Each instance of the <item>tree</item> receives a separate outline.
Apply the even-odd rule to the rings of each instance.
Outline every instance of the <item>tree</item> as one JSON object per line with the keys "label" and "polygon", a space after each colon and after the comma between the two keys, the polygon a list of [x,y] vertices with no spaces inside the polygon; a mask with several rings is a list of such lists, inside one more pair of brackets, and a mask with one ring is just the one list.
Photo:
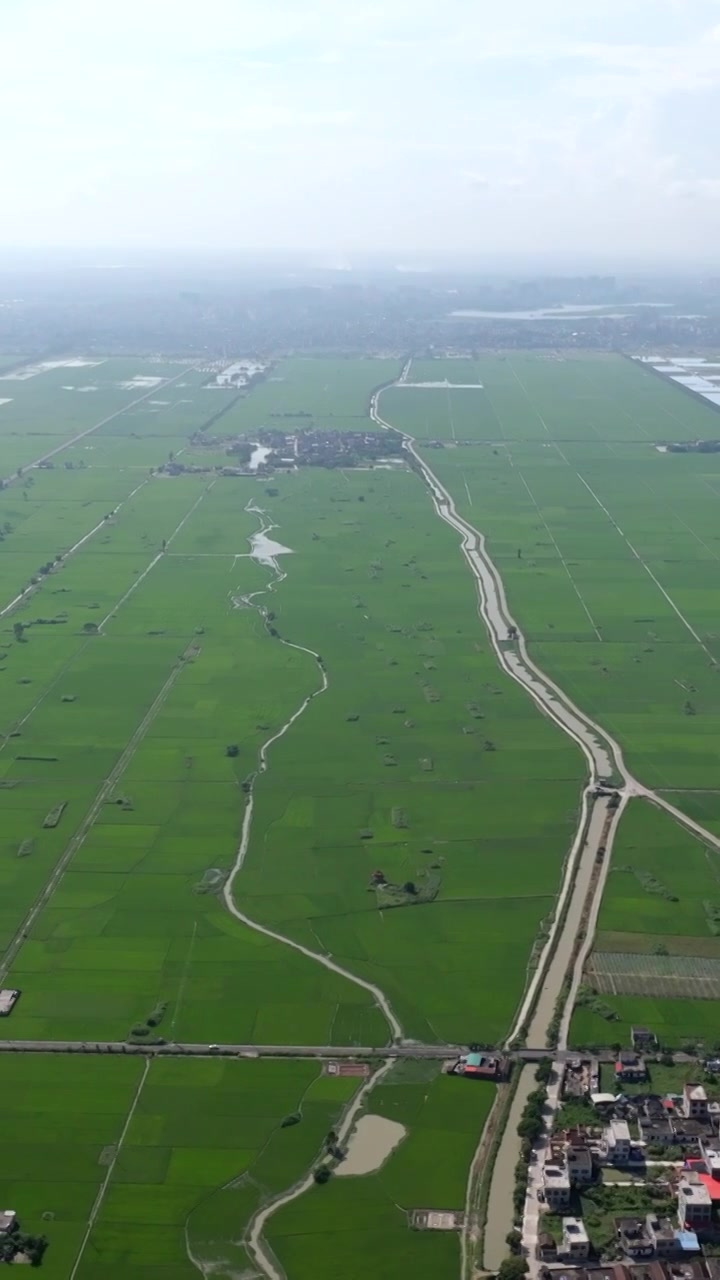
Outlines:
{"label": "tree", "polygon": [[225,755],[229,758],[236,758],[239,754],[239,746],[236,744],[231,744],[226,747]]}
{"label": "tree", "polygon": [[91,622],[87,622],[83,624],[82,629],[84,633],[88,635],[96,634],[100,631],[97,623]]}
{"label": "tree", "polygon": [[520,1280],[527,1274],[529,1269],[528,1264],[525,1258],[517,1256],[510,1256],[501,1263],[498,1273],[498,1280]]}
{"label": "tree", "polygon": [[322,1185],[328,1182],[331,1176],[331,1169],[326,1165],[322,1165],[314,1170],[313,1175],[314,1180],[318,1185]]}
{"label": "tree", "polygon": [[23,623],[18,621],[13,624],[13,631],[16,642],[22,642],[24,637],[24,632],[25,628]]}
{"label": "tree", "polygon": [[551,1058],[544,1058],[538,1063],[535,1075],[535,1078],[538,1083],[545,1084],[549,1083],[553,1073],[553,1066]]}
{"label": "tree", "polygon": [[408,894],[413,895],[417,895],[417,889],[414,883],[408,880],[403,886],[403,891]]}

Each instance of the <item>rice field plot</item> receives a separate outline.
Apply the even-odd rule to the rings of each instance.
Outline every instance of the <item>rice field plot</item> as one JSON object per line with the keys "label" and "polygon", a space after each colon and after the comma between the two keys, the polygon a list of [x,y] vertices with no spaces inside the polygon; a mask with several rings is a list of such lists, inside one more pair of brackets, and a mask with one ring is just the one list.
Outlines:
{"label": "rice field plot", "polygon": [[594,952],[588,967],[587,976],[594,989],[601,995],[632,995],[668,998],[720,999],[720,960],[706,957],[628,953]]}
{"label": "rice field plot", "polygon": [[[398,377],[402,368],[400,360],[362,359],[324,359],[294,358],[281,362],[270,371],[269,376],[244,396],[222,417],[217,428],[219,434],[228,435],[249,433],[263,426],[291,430],[315,425],[332,427],[339,430],[358,430],[367,424],[370,398],[374,389]],[[204,395],[213,403],[224,392],[206,391]]]}
{"label": "rice field plot", "polygon": [[501,424],[484,389],[464,387],[441,388],[397,385],[389,388],[383,392],[380,405],[381,416],[393,425],[421,440],[446,440],[453,443],[468,441],[502,441],[504,437]]}
{"label": "rice field plot", "polygon": [[[0,406],[0,442],[3,452],[3,474],[9,474],[19,466],[25,467],[57,447],[113,415],[127,410],[132,413],[141,397],[167,399],[160,393],[168,380],[182,380],[183,364],[142,359],[112,358],[76,364],[66,363],[58,367],[40,367],[30,376],[24,375],[35,366],[0,374],[0,397],[9,399],[10,403]],[[62,465],[65,456],[58,454],[54,460],[54,466]]]}
{"label": "rice field plot", "polygon": [[448,359],[438,358],[429,360],[412,358],[406,380],[411,383],[429,383],[443,381],[456,385],[481,384],[477,369],[476,362],[471,358]]}
{"label": "rice field plot", "polygon": [[[387,987],[415,1034],[452,1039],[500,1037],[510,1023],[538,927],[552,910],[561,865],[574,831],[582,767],[575,749],[535,712],[515,685],[499,678],[453,538],[443,536],[414,477],[379,474],[283,477],[277,496],[263,500],[292,553],[283,560],[289,574],[270,597],[279,635],[322,652],[331,688],[273,748],[271,771],[258,784],[255,832],[234,896],[251,915]],[[248,496],[258,493],[256,481],[180,479],[145,487],[109,535],[118,560],[156,555],[167,506],[189,514],[180,535],[119,608],[108,608],[107,636],[88,640],[83,664],[62,682],[89,710],[83,749],[67,733],[75,704],[41,705],[28,723],[28,741],[57,743],[57,752],[100,781],[134,728],[133,701],[112,713],[113,673],[131,653],[134,668],[154,655],[169,668],[190,641],[200,650],[176,682],[17,958],[12,977],[25,993],[13,1022],[29,1036],[123,1036],[161,1001],[174,1035],[198,1040],[383,1042],[388,1033],[367,992],[230,920],[214,892],[201,892],[211,871],[217,886],[233,864],[243,809],[242,780],[255,769],[258,746],[319,682],[311,656],[273,642],[256,613],[241,605],[242,594],[268,583],[270,571],[234,554]],[[429,875],[436,861],[443,885],[436,901],[418,909],[379,911],[368,886],[376,865],[400,885]],[[505,981],[469,990],[465,977],[467,951],[479,938]],[[432,938],[437,963],[426,966],[427,938]],[[89,681],[97,678],[104,693],[91,699]],[[158,668],[149,667],[148,681],[162,684]],[[194,549],[211,544],[222,549],[203,556]],[[64,581],[83,570],[79,558]]]}
{"label": "rice field plot", "polygon": [[[219,1274],[238,1273],[250,1264],[241,1242],[249,1218],[268,1198],[293,1185],[322,1152],[327,1133],[334,1128],[358,1085],[357,1079],[332,1080],[321,1075],[317,1064],[307,1062],[174,1060],[153,1062],[139,1097],[96,1222],[78,1268],[78,1280],[93,1280],[99,1270],[111,1280],[195,1277],[200,1266]],[[282,1126],[292,1117],[299,1121]]]}
{"label": "rice field plot", "polygon": [[624,815],[614,845],[612,863],[598,922],[598,931],[573,1020],[572,1043],[606,1043],[609,1036],[622,1040],[632,1024],[649,1026],[665,1044],[677,1045],[687,1038],[711,1036],[720,973],[720,854],[679,827],[670,816],[642,799],[634,799]]}
{"label": "rice field plot", "polygon": [[[241,782],[256,766],[258,746],[306,694],[312,667],[306,656],[272,643],[256,612],[233,606],[234,593],[263,586],[269,575],[247,558],[212,554],[208,558],[165,555],[108,623],[106,637],[88,639],[83,657],[64,674],[62,688],[73,691],[70,706],[59,697],[40,705],[28,723],[28,738],[51,745],[67,774],[67,761],[98,782],[106,776],[142,714],[134,698],[144,694],[139,672],[146,672],[148,692],[155,692],[190,639],[200,651],[184,670],[91,827],[12,968],[12,981],[23,990],[23,1000],[2,1033],[39,1038],[124,1037],[160,1004],[168,1005],[165,1030],[192,1040],[329,1042],[337,1030],[340,1040],[383,1043],[388,1033],[368,994],[311,961],[245,929],[226,912],[217,895],[235,857],[244,804]],[[192,516],[199,541],[217,527],[223,504],[204,513],[201,503]],[[128,661],[136,682],[118,704],[115,673],[128,671]],[[241,518],[245,500],[231,481],[224,491]],[[35,880],[22,898],[16,891],[11,922],[16,926]],[[142,506],[133,523],[133,537],[143,543]],[[83,747],[74,744],[72,733],[81,733]]]}
{"label": "rice field plot", "polygon": [[[500,677],[477,616],[474,595],[451,535],[444,537],[414,477],[348,472],[346,476],[283,476],[268,507],[282,540],[295,551],[285,562],[288,575],[273,597],[274,625],[282,635],[321,653],[331,685],[273,750],[273,767],[258,783],[253,837],[237,890],[253,916],[310,946],[320,946],[393,993],[414,1035],[466,1039],[468,1019],[492,1039],[505,1031],[523,984],[527,960],[538,925],[550,911],[576,815],[580,763],[574,748],[534,711],[515,684]],[[400,885],[426,875],[437,864],[443,891],[428,907],[378,911],[370,885],[375,869]],[[492,991],[469,991],[461,975],[465,950],[474,932],[504,978]],[[422,955],[430,936],[436,953],[435,973],[428,973]],[[502,920],[505,911],[518,928],[511,938]]]}
{"label": "rice field plot", "polygon": [[[471,1084],[438,1074],[431,1064],[398,1064],[369,1098],[365,1113],[386,1118],[405,1127],[406,1135],[380,1169],[360,1176],[334,1176],[326,1186],[316,1187],[277,1212],[267,1223],[267,1239],[288,1275],[325,1278],[337,1274],[338,1265],[350,1278],[364,1276],[369,1268],[381,1278],[406,1274],[427,1277],[456,1272],[461,1259],[457,1231],[415,1231],[410,1228],[409,1215],[415,1208],[463,1211],[468,1170],[493,1099],[495,1089],[489,1084]],[[411,1079],[407,1076],[425,1069],[425,1079]]]}
{"label": "rice field plot", "polygon": [[681,469],[672,471],[673,456],[631,445],[622,460],[598,457],[591,445],[544,446],[524,444],[506,449],[448,449],[429,452],[427,460],[454,495],[462,514],[481,528],[505,582],[510,604],[540,664],[591,714],[622,742],[630,766],[646,784],[664,789],[711,788],[717,784],[711,743],[720,730],[720,689],[714,664],[720,650],[715,601],[720,580],[720,548],[716,520],[717,495],[712,462],[681,454]]}
{"label": "rice field plot", "polygon": [[6,1106],[0,1133],[0,1199],[15,1210],[24,1233],[46,1236],[49,1243],[41,1268],[48,1280],[67,1280],[79,1250],[95,1199],[107,1173],[142,1074],[142,1062],[136,1060],[30,1055],[0,1056],[0,1086]]}

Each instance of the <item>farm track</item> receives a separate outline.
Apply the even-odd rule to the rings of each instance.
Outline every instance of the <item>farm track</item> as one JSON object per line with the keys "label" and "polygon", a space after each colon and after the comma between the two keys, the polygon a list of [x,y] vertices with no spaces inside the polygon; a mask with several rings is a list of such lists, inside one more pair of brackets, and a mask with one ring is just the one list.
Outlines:
{"label": "farm track", "polygon": [[[54,563],[50,576],[54,573],[56,568],[61,567],[73,554],[79,550],[100,530],[107,527],[107,521],[117,515],[123,506],[133,498],[148,482],[147,477],[139,484],[105,517],[65,552],[59,555]],[[29,585],[4,607],[0,611],[0,619],[9,614],[15,607],[24,602],[43,584],[46,578],[42,578],[37,583]]]}
{"label": "farm track", "polygon": [[[575,962],[574,979],[564,999],[556,1064],[564,1062],[571,1014],[582,968],[590,951],[611,856],[612,840],[622,813],[631,797],[640,797],[669,813],[684,828],[720,850],[720,839],[635,779],[625,766],[621,746],[580,710],[530,657],[522,633],[509,645],[506,633],[514,624],[500,575],[486,548],[484,536],[458,513],[453,499],[418,451],[415,438],[391,426],[378,413],[379,392],[372,397],[370,416],[380,426],[398,434],[431,496],[436,514],[460,535],[462,551],[477,585],[480,612],[499,665],[583,751],[590,770],[590,783],[583,788],[578,829],[565,865],[551,931],[517,1014],[511,1036],[527,1027],[530,1043],[543,1044],[572,958]],[[297,951],[369,992],[385,1017],[393,1036],[390,1047],[364,1050],[306,1046],[307,1055],[384,1057],[383,1066],[364,1084],[343,1118],[340,1133],[346,1137],[362,1103],[399,1056],[444,1057],[453,1047],[415,1045],[403,1039],[402,1028],[382,990],[340,966],[330,958],[250,919],[235,903],[232,889],[248,851],[253,817],[255,782],[269,768],[268,752],[330,685],[322,660],[317,652],[279,637],[281,644],[310,656],[319,668],[320,682],[282,726],[260,746],[256,771],[251,778],[237,855],[222,892],[228,911],[246,926]],[[311,1173],[258,1211],[248,1226],[245,1242],[260,1270],[271,1280],[283,1280],[283,1271],[261,1237],[265,1224],[275,1212],[313,1186]],[[82,842],[116,778],[114,769],[22,929],[29,927],[53,891],[71,857]],[[183,661],[175,668],[115,767],[122,772],[179,672],[185,667]],[[99,1192],[72,1276],[78,1269],[145,1079],[143,1075],[110,1167]],[[593,803],[592,790],[599,777],[614,775],[623,778],[620,809],[610,816],[606,801]],[[50,458],[164,388],[156,388],[37,460]],[[275,577],[266,588],[241,598],[243,603],[265,616],[266,611],[253,598],[275,590],[286,577],[273,559],[270,564]],[[531,1187],[522,1234],[527,1247],[537,1228],[537,1202]],[[45,1051],[123,1052],[123,1045],[90,1046],[60,1042],[62,1049],[47,1047]],[[0,1052],[42,1051],[38,1042],[0,1043]],[[208,1054],[209,1046],[169,1046],[163,1052]],[[262,1046],[221,1046],[221,1051],[264,1053]],[[548,1128],[559,1103],[559,1090],[550,1089]],[[608,849],[599,873],[596,869],[597,850],[603,835]],[[265,1047],[269,1056],[284,1049],[305,1057],[302,1047]],[[538,1169],[532,1174],[535,1184],[544,1160],[541,1139]],[[71,554],[100,528],[100,524],[65,555]],[[584,929],[580,950],[575,952],[579,927]],[[526,1066],[522,1081],[531,1079],[532,1067]],[[187,373],[187,369],[163,385],[168,386]],[[1,978],[16,952],[0,968]],[[526,1050],[528,1060],[541,1050]],[[263,524],[264,534],[277,526]],[[518,1145],[513,1128],[509,1139]],[[0,617],[24,597],[24,592]]]}
{"label": "farm track", "polygon": [[117,1161],[137,1108],[148,1075],[151,1059],[147,1059],[135,1093],[125,1119],[124,1125],[108,1165],[106,1175],[102,1182],[88,1218],[86,1229],[71,1271],[68,1280],[75,1280],[96,1221],[101,1209],[116,1166]]}
{"label": "farm track", "polygon": [[[314,1181],[312,1170],[301,1180],[257,1211],[250,1221],[245,1233],[244,1242],[253,1260],[268,1280],[286,1280],[285,1272],[262,1237],[267,1222],[278,1210],[295,1200],[312,1188]],[[357,1115],[371,1092],[391,1069],[396,1059],[389,1058],[368,1079],[351,1101],[342,1118],[337,1130],[337,1140],[340,1147],[348,1139]]]}
{"label": "farm track", "polygon": [[29,471],[50,460],[66,449],[72,446],[138,405],[170,387],[177,382],[195,367],[191,361],[175,377],[163,381],[161,385],[155,386],[143,394],[88,428],[69,439],[65,440],[53,449],[21,467],[9,476],[3,478],[3,485],[7,486],[21,478]]}
{"label": "farm track", "polygon": [[[241,829],[241,837],[235,861],[223,888],[223,897],[228,911],[244,925],[295,950],[370,993],[387,1021],[394,1042],[403,1039],[403,1029],[387,998],[380,988],[339,965],[328,956],[311,950],[300,943],[254,920],[237,906],[233,894],[234,882],[244,863],[249,845],[254,811],[255,787],[258,777],[265,773],[268,767],[268,753],[273,744],[283,737],[304,713],[312,701],[327,691],[329,684],[327,673],[319,654],[311,649],[278,637],[284,646],[311,656],[316,663],[320,676],[320,685],[307,696],[279,730],[266,740],[259,749],[258,766],[250,779],[246,806]],[[269,564],[275,576],[267,588],[240,597],[240,603],[259,611],[265,621],[267,611],[262,606],[254,603],[256,597],[275,590],[287,576],[279,567],[275,559],[271,558]],[[245,509],[258,515],[260,519],[259,534],[266,535],[278,526],[265,522],[263,511],[251,503]]]}
{"label": "farm track", "polygon": [[[589,767],[590,781],[583,789],[577,833],[565,865],[552,928],[515,1020],[512,1035],[526,1030],[533,1040],[546,1043],[571,963],[574,972],[561,1006],[558,1048],[566,1051],[571,1018],[583,967],[591,949],[612,853],[612,844],[622,813],[631,797],[640,797],[670,814],[679,825],[720,850],[720,839],[635,778],[626,766],[621,745],[598,724],[584,713],[531,658],[524,638],[509,609],[502,579],[486,548],[485,536],[459,514],[453,498],[418,451],[416,439],[380,417],[378,406],[383,387],[371,398],[370,417],[379,426],[400,435],[414,467],[428,488],[437,515],[461,536],[461,549],[477,585],[480,612],[500,667],[527,691],[540,709],[580,746]],[[523,1245],[532,1276],[536,1275],[535,1249],[539,1218],[538,1197],[548,1140],[560,1101],[561,1065],[557,1058],[556,1084],[548,1089],[544,1132],[536,1147],[536,1162],[531,1166],[523,1224]],[[512,1226],[511,1191],[503,1172],[515,1167],[521,1147],[514,1125],[508,1125],[496,1161],[497,1178],[502,1178],[499,1200],[507,1206],[507,1221],[495,1221],[492,1240],[487,1241],[485,1263],[496,1269],[505,1253],[505,1235]],[[621,778],[621,804],[614,812],[608,809],[608,799],[593,801],[593,792],[601,778]],[[532,1069],[526,1066],[517,1097],[531,1092]],[[669,599],[661,585],[654,579],[662,594]]]}
{"label": "farm track", "polygon": [[43,908],[52,896],[70,862],[86,838],[101,810],[163,705],[173,686],[193,654],[188,648],[183,656],[178,660],[143,718],[138,725],[117,762],[100,787],[86,815],[56,864],[49,879],[31,907],[6,949],[0,964],[0,982],[5,978],[29,931]]}

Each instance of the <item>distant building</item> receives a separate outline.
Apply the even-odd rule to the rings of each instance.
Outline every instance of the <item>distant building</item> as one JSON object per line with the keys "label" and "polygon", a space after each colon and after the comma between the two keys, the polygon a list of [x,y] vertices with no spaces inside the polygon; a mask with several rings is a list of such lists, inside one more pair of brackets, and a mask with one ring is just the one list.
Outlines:
{"label": "distant building", "polygon": [[9,1016],[21,994],[20,990],[14,989],[2,989],[0,992],[0,1017]]}
{"label": "distant building", "polygon": [[553,1211],[567,1207],[570,1203],[571,1189],[570,1179],[564,1164],[547,1161],[544,1166],[543,1173],[543,1188],[546,1205]]}
{"label": "distant building", "polygon": [[538,1238],[537,1251],[537,1256],[540,1261],[553,1262],[556,1260],[558,1251],[556,1243],[552,1235],[546,1232],[541,1232]]}
{"label": "distant building", "polygon": [[658,1256],[670,1258],[686,1257],[700,1251],[700,1246],[696,1234],[689,1230],[678,1230],[671,1218],[660,1218],[656,1215],[651,1213],[646,1216],[646,1229]]}
{"label": "distant building", "polygon": [[701,1085],[693,1083],[686,1083],[683,1088],[682,1103],[682,1112],[685,1117],[702,1121],[708,1119],[708,1100],[705,1088]]}
{"label": "distant building", "polygon": [[508,1064],[505,1059],[496,1055],[484,1053],[477,1051],[472,1051],[463,1056],[449,1069],[449,1074],[460,1075],[471,1079],[492,1080],[500,1080],[504,1078]]}
{"label": "distant building", "polygon": [[625,1051],[619,1055],[615,1065],[615,1078],[618,1083],[636,1083],[643,1082],[647,1077],[645,1061],[637,1052]]}
{"label": "distant building", "polygon": [[12,1231],[17,1224],[18,1219],[14,1210],[10,1209],[4,1211],[0,1211],[0,1235],[4,1235]]}
{"label": "distant building", "polygon": [[643,1027],[632,1027],[631,1032],[631,1036],[633,1047],[637,1050],[643,1052],[657,1048],[657,1037],[650,1029]]}
{"label": "distant building", "polygon": [[562,1245],[558,1251],[565,1259],[575,1261],[583,1261],[588,1258],[590,1250],[590,1241],[582,1219],[575,1217],[564,1217],[562,1221]]}
{"label": "distant building", "polygon": [[625,1256],[634,1261],[653,1257],[655,1253],[655,1246],[647,1227],[646,1221],[638,1216],[615,1218],[615,1227],[619,1245]]}
{"label": "distant building", "polygon": [[628,1163],[631,1157],[632,1145],[629,1124],[623,1120],[612,1120],[603,1132],[602,1148],[609,1163],[618,1164]]}
{"label": "distant building", "polygon": [[591,1151],[587,1140],[580,1138],[569,1140],[566,1145],[565,1160],[571,1185],[576,1186],[586,1185],[592,1182],[595,1170]]}
{"label": "distant building", "polygon": [[690,1174],[681,1180],[678,1186],[678,1213],[681,1230],[710,1227],[712,1221],[712,1198],[710,1192],[704,1182],[698,1175]]}

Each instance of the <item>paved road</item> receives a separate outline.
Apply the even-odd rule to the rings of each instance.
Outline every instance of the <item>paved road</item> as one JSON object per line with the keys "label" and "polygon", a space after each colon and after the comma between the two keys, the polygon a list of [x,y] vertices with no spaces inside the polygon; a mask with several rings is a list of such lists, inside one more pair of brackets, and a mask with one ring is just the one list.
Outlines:
{"label": "paved road", "polygon": [[[270,1058],[275,1057],[334,1059],[405,1058],[447,1060],[467,1051],[467,1046],[444,1044],[401,1043],[390,1046],[279,1045],[227,1044],[170,1043],[162,1045],[109,1042],[58,1040],[0,1040],[0,1053],[66,1053],[119,1054],[163,1056],[241,1056]],[[504,1055],[520,1061],[537,1062],[550,1056],[549,1050],[541,1048],[525,1048]],[[577,1052],[567,1050],[551,1054],[556,1063],[578,1058]],[[600,1062],[613,1061],[615,1056],[609,1049],[595,1055]],[[677,1054],[676,1061],[690,1061],[687,1055]],[[487,1053],[504,1053],[504,1050],[488,1050]]]}

